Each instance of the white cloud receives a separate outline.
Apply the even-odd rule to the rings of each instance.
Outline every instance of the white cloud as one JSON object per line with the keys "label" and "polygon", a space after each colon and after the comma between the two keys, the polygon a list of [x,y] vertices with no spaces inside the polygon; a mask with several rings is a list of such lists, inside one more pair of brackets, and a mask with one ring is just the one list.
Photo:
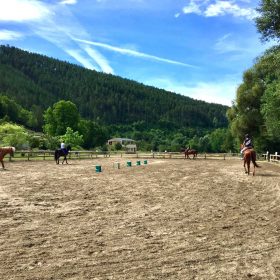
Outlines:
{"label": "white cloud", "polygon": [[49,16],[52,12],[41,2],[33,0],[0,0],[0,21],[13,21],[17,22],[32,21],[36,21],[41,20]]}
{"label": "white cloud", "polygon": [[190,64],[188,64],[172,60],[159,57],[147,54],[137,51],[125,48],[121,48],[98,42],[95,42],[82,39],[74,38],[72,39],[76,40],[76,41],[103,48],[115,52],[131,56],[144,58],[159,61],[164,62],[166,63],[179,65],[187,67],[197,68],[197,67]]}
{"label": "white cloud", "polygon": [[238,44],[232,39],[232,35],[231,34],[227,34],[218,39],[214,46],[214,50],[215,50],[219,53],[239,52],[242,51],[243,53],[247,49],[240,47],[240,44]]}
{"label": "white cloud", "polygon": [[89,62],[88,58],[86,58],[81,55],[79,50],[67,49],[66,48],[66,53],[67,53],[78,61],[85,67],[92,70],[97,70],[95,66],[91,63]]}
{"label": "white cloud", "polygon": [[201,82],[191,87],[189,87],[183,88],[182,94],[187,95],[192,98],[212,103],[216,103],[231,106],[233,98],[234,100],[236,91],[238,85],[235,83],[227,82],[213,83],[205,82]]}
{"label": "white cloud", "polygon": [[0,40],[7,41],[16,40],[24,36],[22,35],[24,34],[22,34],[18,32],[7,30],[0,30]]}
{"label": "white cloud", "polygon": [[183,9],[183,13],[188,14],[194,13],[199,15],[203,12],[201,12],[200,6],[196,1],[192,0],[189,5],[184,7]]}
{"label": "white cloud", "polygon": [[237,17],[242,17],[246,18],[250,20],[254,18],[256,14],[255,10],[251,8],[242,8],[236,4],[233,3],[229,1],[218,1],[214,4],[212,4],[208,6],[204,12],[205,16],[207,17],[211,17],[229,14],[234,16]]}
{"label": "white cloud", "polygon": [[77,2],[77,0],[63,0],[65,1],[61,1],[60,4],[67,5],[75,5]]}
{"label": "white cloud", "polygon": [[[253,58],[258,56],[265,51],[264,50],[269,48],[276,44],[274,42],[270,42],[266,44],[262,44],[256,37],[249,36],[245,37],[240,34],[233,34],[229,33],[217,39],[216,43],[214,44],[213,49],[219,54],[227,54],[227,64],[231,61],[247,61],[249,57]],[[252,62],[250,60],[250,65],[245,66],[249,68]]]}
{"label": "white cloud", "polygon": [[[79,35],[87,38],[88,34],[75,18],[65,4],[74,4],[78,2],[75,0],[65,0],[52,4],[41,1],[33,0],[0,0],[0,21],[15,21],[25,23],[28,28],[38,36],[52,43],[67,53],[85,67],[91,69],[101,70],[108,73],[113,73],[113,70],[110,66],[108,61],[96,50],[86,50],[85,57],[81,53],[85,49],[72,39],[72,37]],[[3,40],[10,40],[19,38],[21,34],[9,32],[6,30],[1,32],[0,37]],[[95,60],[97,65],[93,64]],[[80,47],[80,51],[76,49]]]}
{"label": "white cloud", "polygon": [[[216,3],[209,3],[211,2],[207,0],[205,1],[201,1],[191,0],[189,5],[188,5],[182,8],[184,14],[189,14],[193,13],[198,15],[202,15],[206,17],[213,17],[220,16],[231,15],[235,17],[240,17],[245,18],[249,20],[251,20],[257,16],[257,12],[253,8],[249,7],[241,7],[241,5],[236,3],[238,2],[236,1],[230,1],[218,0],[214,2]],[[244,5],[245,1],[240,1]],[[247,5],[249,4],[248,2]]]}
{"label": "white cloud", "polygon": [[100,54],[100,53],[93,49],[89,47],[85,47],[85,50],[91,58],[93,58],[96,62],[101,68],[103,72],[107,73],[114,74],[114,72],[110,65],[109,64],[106,58]]}
{"label": "white cloud", "polygon": [[191,85],[179,83],[166,77],[167,78],[153,79],[145,81],[145,84],[147,84],[173,92],[187,96],[194,99],[201,100],[211,103],[223,104],[224,105],[231,106],[232,102],[235,98],[236,92],[239,83],[236,79],[235,81],[231,79],[233,77],[229,77],[227,80],[221,81],[211,82],[207,81],[207,82],[200,81]]}

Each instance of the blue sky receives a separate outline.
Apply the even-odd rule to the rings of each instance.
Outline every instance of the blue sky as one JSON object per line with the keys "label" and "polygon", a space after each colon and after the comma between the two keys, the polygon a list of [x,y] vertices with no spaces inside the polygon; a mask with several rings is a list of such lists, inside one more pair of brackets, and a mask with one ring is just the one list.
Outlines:
{"label": "blue sky", "polygon": [[25,0],[0,0],[0,44],[8,44],[22,49],[56,58],[83,66],[87,68],[109,73],[201,100],[228,105],[234,100],[237,87],[241,83],[243,72],[253,65],[255,58],[263,53],[269,47],[261,43],[253,19],[256,15],[257,0],[244,0],[240,1],[184,0],[51,0],[47,1]]}

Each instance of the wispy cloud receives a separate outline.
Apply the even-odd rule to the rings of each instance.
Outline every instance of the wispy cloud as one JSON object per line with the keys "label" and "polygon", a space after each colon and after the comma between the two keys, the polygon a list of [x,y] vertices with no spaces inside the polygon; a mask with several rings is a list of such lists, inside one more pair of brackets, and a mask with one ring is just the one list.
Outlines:
{"label": "wispy cloud", "polygon": [[212,103],[222,104],[224,105],[231,106],[232,102],[235,98],[236,90],[238,86],[239,82],[236,78],[230,77],[228,79],[221,81],[205,82],[201,81],[194,84],[188,84],[178,83],[177,81],[171,80],[167,77],[162,78],[158,78],[147,80],[146,83],[163,89],[190,97],[194,99],[201,100]]}
{"label": "wispy cloud", "polygon": [[188,14],[194,13],[200,15],[202,12],[200,8],[200,4],[197,2],[193,0],[191,0],[190,4],[184,7],[183,8],[183,13]]}
{"label": "wispy cloud", "polygon": [[7,30],[0,30],[0,40],[7,41],[16,40],[24,36],[23,34],[18,32]]}
{"label": "wispy cloud", "polygon": [[86,58],[81,55],[79,50],[68,49],[64,50],[71,56],[73,57],[83,65],[87,68],[93,70],[97,70],[97,69],[93,64],[89,62],[87,58]]}
{"label": "wispy cloud", "polygon": [[[63,50],[86,68],[100,70],[109,73],[113,73],[113,70],[110,66],[108,61],[96,50],[86,48],[71,39],[74,36],[80,35],[87,37],[88,35],[86,31],[75,18],[66,6],[76,4],[78,0],[64,0],[53,4],[35,0],[0,0],[0,21],[18,22],[23,23],[35,34],[57,46],[59,48]],[[19,38],[21,34],[5,30],[0,34],[2,40],[14,40]]]}
{"label": "wispy cloud", "polygon": [[210,17],[224,15],[228,14],[232,15],[236,17],[242,17],[246,18],[250,20],[254,18],[257,15],[255,10],[251,8],[243,8],[236,4],[229,1],[218,1],[214,4],[209,5],[205,11],[205,15],[206,17]]}
{"label": "wispy cloud", "polygon": [[126,55],[143,58],[149,59],[153,60],[167,63],[172,64],[180,65],[181,66],[188,67],[197,68],[197,67],[193,65],[180,62],[168,59],[162,58],[157,56],[151,55],[137,51],[125,48],[122,48],[103,43],[86,40],[82,39],[74,38],[72,38],[78,42],[86,43],[87,44],[92,45],[109,50],[115,52],[120,53]]}
{"label": "wispy cloud", "polygon": [[52,11],[45,6],[42,2],[34,0],[0,0],[0,21],[12,21],[16,22],[35,21],[39,21],[47,17],[51,14],[52,14]]}
{"label": "wispy cloud", "polygon": [[248,56],[254,57],[260,55],[264,50],[273,46],[276,42],[270,42],[266,44],[262,44],[258,39],[250,36],[245,38],[242,36],[230,33],[228,33],[223,36],[217,39],[215,45],[214,43],[213,49],[219,54],[227,54],[227,61],[245,61]]}
{"label": "wispy cloud", "polygon": [[[114,71],[110,64],[109,60],[104,56],[95,48],[88,46],[92,46],[105,49],[125,55],[137,57],[166,63],[195,68],[193,65],[136,51],[131,49],[118,47],[98,42],[86,40],[89,36],[86,30],[78,22],[67,7],[67,5],[73,5],[77,3],[77,0],[68,0],[58,1],[54,4],[33,0],[0,0],[1,7],[0,14],[0,20],[25,22],[31,31],[32,31],[38,36],[52,43],[61,49],[62,49],[85,67],[91,69],[95,69],[99,67],[100,70],[107,73],[114,73]],[[16,38],[16,34],[7,34],[6,32],[5,38]],[[76,39],[79,37],[83,37],[85,39]]]}
{"label": "wispy cloud", "polygon": [[201,1],[191,0],[189,4],[190,5],[184,6],[182,10],[184,14],[189,14],[193,13],[199,15],[201,15],[207,17],[213,17],[229,15],[236,17],[247,18],[245,19],[251,20],[257,16],[257,14],[256,10],[250,7],[242,7],[241,4],[244,5],[245,3],[244,1],[240,1],[242,3],[237,3],[238,1],[231,1],[218,0],[213,3],[212,4],[209,0]]}
{"label": "wispy cloud", "polygon": [[216,103],[231,106],[232,102],[235,98],[236,90],[238,85],[234,82],[221,81],[219,82],[200,82],[193,86],[182,88],[182,94],[188,95],[190,97],[195,99],[202,100],[207,101],[205,102]]}
{"label": "wispy cloud", "polygon": [[109,64],[106,58],[98,52],[95,50],[87,46],[84,49],[90,57],[94,59],[98,64],[101,68],[103,72],[107,73],[114,74],[114,70],[112,68]]}
{"label": "wispy cloud", "polygon": [[60,4],[67,5],[73,5],[77,4],[77,0],[63,0],[65,1],[60,1]]}
{"label": "wispy cloud", "polygon": [[240,48],[240,44],[237,44],[233,39],[231,34],[229,33],[225,35],[218,39],[214,46],[214,49],[219,53],[226,53],[233,52],[246,51],[246,49],[241,47]]}

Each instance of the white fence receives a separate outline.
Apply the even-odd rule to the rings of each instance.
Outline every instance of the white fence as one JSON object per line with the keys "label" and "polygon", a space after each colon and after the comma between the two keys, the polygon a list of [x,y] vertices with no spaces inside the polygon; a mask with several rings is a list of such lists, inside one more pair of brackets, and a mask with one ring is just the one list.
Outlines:
{"label": "white fence", "polygon": [[278,155],[278,152],[276,152],[273,154],[269,154],[269,152],[265,153],[267,154],[263,154],[264,159],[268,161],[273,162],[279,163],[280,161],[280,155]]}
{"label": "white fence", "polygon": [[[168,159],[184,159],[185,157],[184,153],[174,152],[144,152],[132,153],[105,151],[102,152],[98,151],[88,151],[82,150],[84,151],[70,151],[68,157],[70,159],[83,159],[104,158],[108,157],[115,158],[143,158]],[[20,160],[54,160],[54,151],[50,150],[30,151],[23,150],[21,151],[16,151],[14,154],[13,160],[17,161]],[[197,158],[200,159],[221,159],[225,160],[227,158],[239,158],[241,154],[227,153],[198,153]],[[194,155],[189,155],[190,159],[192,159]],[[11,156],[9,160],[12,160]]]}

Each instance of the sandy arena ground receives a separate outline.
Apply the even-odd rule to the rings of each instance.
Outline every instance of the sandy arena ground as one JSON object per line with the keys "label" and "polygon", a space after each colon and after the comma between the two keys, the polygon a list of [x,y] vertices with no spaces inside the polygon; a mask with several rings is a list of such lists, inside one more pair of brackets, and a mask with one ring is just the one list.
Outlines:
{"label": "sandy arena ground", "polygon": [[[280,166],[260,161],[261,168],[256,170],[256,177],[244,175],[241,161],[237,159],[195,160],[169,159],[163,160],[148,160],[148,165],[135,166],[136,160],[132,159],[133,167],[126,167],[126,159],[120,159],[121,169],[113,169],[113,163],[116,159],[104,158],[88,160],[69,160],[69,165],[57,165],[52,161],[15,162],[11,163],[6,160],[7,171],[0,171],[0,280],[47,280],[122,279],[183,279],[224,279],[280,279]],[[95,173],[95,164],[101,164],[103,172]]]}

